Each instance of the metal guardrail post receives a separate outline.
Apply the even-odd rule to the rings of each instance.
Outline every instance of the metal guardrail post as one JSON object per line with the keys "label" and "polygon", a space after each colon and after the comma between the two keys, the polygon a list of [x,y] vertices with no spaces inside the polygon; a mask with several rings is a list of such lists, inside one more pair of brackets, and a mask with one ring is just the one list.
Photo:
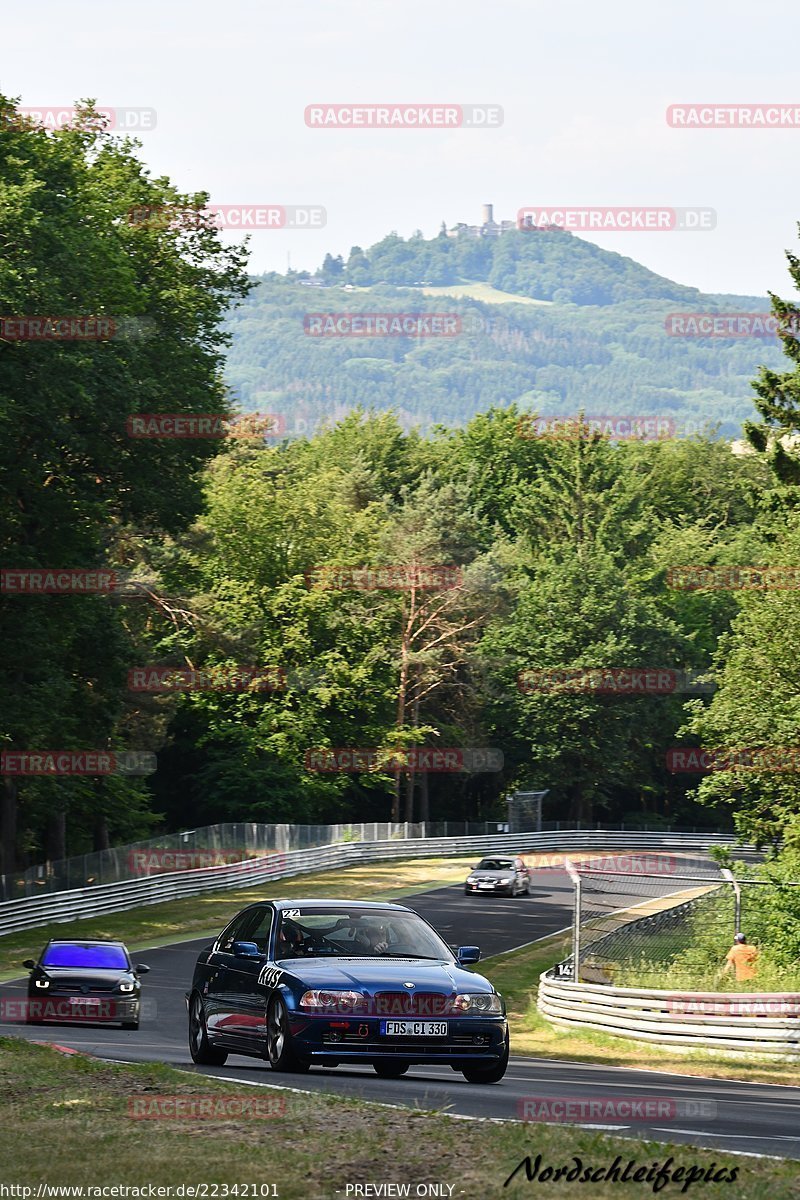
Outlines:
{"label": "metal guardrail post", "polygon": [[732,885],[734,893],[735,910],[734,923],[734,933],[741,931],[741,917],[742,913],[741,898],[741,887],[731,871],[727,868],[721,868],[721,873],[724,879]]}
{"label": "metal guardrail post", "polygon": [[580,983],[580,935],[582,888],[581,877],[568,857],[565,861],[565,867],[574,887],[573,926],[572,932],[573,980]]}

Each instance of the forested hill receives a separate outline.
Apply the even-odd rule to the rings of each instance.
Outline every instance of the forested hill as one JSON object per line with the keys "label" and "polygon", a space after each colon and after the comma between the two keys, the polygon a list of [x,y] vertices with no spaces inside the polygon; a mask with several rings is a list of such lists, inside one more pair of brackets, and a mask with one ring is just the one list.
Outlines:
{"label": "forested hill", "polygon": [[[722,435],[738,436],[741,421],[752,415],[751,382],[761,364],[780,366],[781,352],[778,340],[752,337],[734,339],[670,337],[664,323],[672,313],[767,310],[766,298],[706,295],[657,275],[629,258],[605,250],[562,230],[543,230],[488,237],[386,238],[366,251],[354,246],[346,262],[328,255],[316,274],[266,275],[227,322],[233,339],[226,376],[242,408],[278,414],[288,435],[307,432],[360,406],[397,412],[404,426],[463,425],[478,412],[511,403],[546,414],[570,415],[582,406],[588,413],[662,415],[673,419],[680,430],[719,424]],[[462,330],[456,337],[317,337],[308,332],[307,314],[325,312],[401,312],[458,313]]]}

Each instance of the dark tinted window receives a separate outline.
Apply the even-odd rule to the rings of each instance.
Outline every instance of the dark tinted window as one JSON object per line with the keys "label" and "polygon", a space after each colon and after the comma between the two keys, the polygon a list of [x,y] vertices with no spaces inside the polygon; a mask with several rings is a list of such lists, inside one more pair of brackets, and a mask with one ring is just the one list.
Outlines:
{"label": "dark tinted window", "polygon": [[219,940],[219,948],[224,952],[230,952],[234,941],[247,940],[240,935],[240,931],[244,928],[245,922],[252,917],[252,910],[246,910],[244,913],[238,914],[224,931]]}
{"label": "dark tinted window", "polygon": [[122,947],[113,945],[89,945],[77,943],[58,943],[47,947],[41,965],[48,967],[77,967],[127,970],[129,965],[126,953]]}
{"label": "dark tinted window", "polygon": [[238,928],[236,940],[254,942],[262,953],[266,953],[272,918],[272,909],[267,907],[262,909],[255,909],[246,914],[246,918]]}

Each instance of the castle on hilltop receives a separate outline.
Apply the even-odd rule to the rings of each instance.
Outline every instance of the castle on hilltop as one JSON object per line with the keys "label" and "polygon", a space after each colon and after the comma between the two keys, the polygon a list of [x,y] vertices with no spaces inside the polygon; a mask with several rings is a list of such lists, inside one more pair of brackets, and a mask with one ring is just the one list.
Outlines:
{"label": "castle on hilltop", "polygon": [[490,202],[482,206],[482,223],[478,225],[470,225],[460,222],[445,231],[448,237],[468,236],[477,237],[487,237],[498,236],[517,229],[517,222],[509,220],[504,220],[499,223],[493,219],[493,206]]}

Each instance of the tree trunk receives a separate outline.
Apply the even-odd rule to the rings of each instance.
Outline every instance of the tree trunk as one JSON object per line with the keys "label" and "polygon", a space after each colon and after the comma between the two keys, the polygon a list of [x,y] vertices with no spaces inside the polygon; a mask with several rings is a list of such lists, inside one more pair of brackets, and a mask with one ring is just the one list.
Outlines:
{"label": "tree trunk", "polygon": [[424,823],[428,823],[430,818],[429,805],[428,772],[424,770],[420,772],[420,821]]}
{"label": "tree trunk", "polygon": [[593,808],[591,797],[581,790],[575,790],[572,792],[570,805],[570,819],[587,824],[592,821]]}
{"label": "tree trunk", "polygon": [[[410,645],[416,611],[416,598],[415,591],[412,587],[410,601],[410,610],[404,625],[401,643],[401,659],[396,716],[396,728],[399,732],[405,724],[405,715],[408,689]],[[394,791],[392,803],[392,822],[400,822],[400,773],[398,769],[395,773]]]}
{"label": "tree trunk", "polygon": [[411,823],[414,819],[414,809],[415,773],[413,766],[408,769],[406,784],[406,791],[404,821]]}
{"label": "tree trunk", "polygon": [[2,793],[0,797],[0,873],[10,875],[14,873],[16,865],[16,843],[17,837],[18,791],[16,780],[12,777],[6,775],[3,779]]}
{"label": "tree trunk", "polygon": [[95,852],[104,851],[110,849],[110,841],[107,818],[105,814],[98,814],[95,820],[93,832],[93,849]]}
{"label": "tree trunk", "polygon": [[64,860],[66,856],[66,812],[62,809],[51,812],[47,822],[45,854],[47,861],[51,863]]}
{"label": "tree trunk", "polygon": [[[405,821],[411,823],[414,821],[414,796],[416,781],[416,770],[413,760],[411,765],[408,769],[406,792]],[[412,719],[415,727],[419,725],[419,699],[415,696],[413,704],[413,715]]]}

